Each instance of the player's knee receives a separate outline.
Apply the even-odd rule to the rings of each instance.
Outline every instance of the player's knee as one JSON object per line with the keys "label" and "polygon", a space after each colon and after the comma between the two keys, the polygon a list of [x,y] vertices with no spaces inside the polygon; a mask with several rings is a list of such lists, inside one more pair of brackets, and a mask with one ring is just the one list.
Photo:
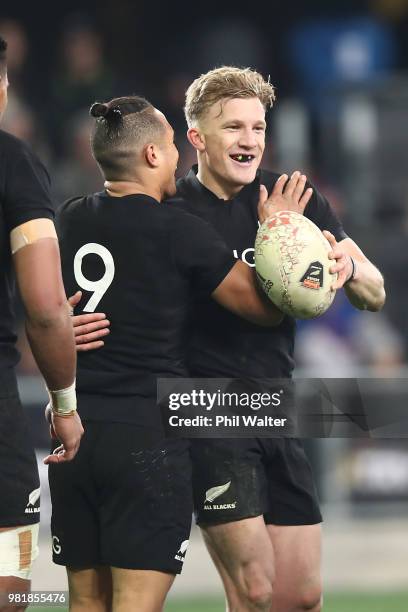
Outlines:
{"label": "player's knee", "polygon": [[272,576],[268,576],[258,564],[250,564],[245,569],[243,573],[243,581],[241,590],[250,609],[256,611],[260,611],[269,610],[272,604],[273,587],[272,582]]}
{"label": "player's knee", "polygon": [[314,587],[306,589],[300,593],[300,599],[298,607],[299,612],[305,612],[303,611],[314,612],[320,612],[322,608],[322,590],[319,584]]}
{"label": "player's knee", "polygon": [[96,598],[94,594],[89,596],[84,594],[76,593],[72,593],[70,590],[70,608],[71,612],[108,612],[110,608],[110,602],[104,596],[97,597]]}
{"label": "player's knee", "polygon": [[246,596],[246,598],[251,610],[263,612],[264,611],[269,611],[271,607],[272,603],[272,587],[268,584],[262,585],[249,587]]}

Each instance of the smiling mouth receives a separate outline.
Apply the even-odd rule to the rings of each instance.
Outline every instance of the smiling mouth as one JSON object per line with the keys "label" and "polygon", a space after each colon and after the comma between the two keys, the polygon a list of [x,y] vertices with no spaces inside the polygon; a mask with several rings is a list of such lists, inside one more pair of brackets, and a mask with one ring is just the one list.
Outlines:
{"label": "smiling mouth", "polygon": [[229,157],[233,160],[242,164],[249,164],[254,158],[255,160],[255,155],[247,154],[233,154]]}

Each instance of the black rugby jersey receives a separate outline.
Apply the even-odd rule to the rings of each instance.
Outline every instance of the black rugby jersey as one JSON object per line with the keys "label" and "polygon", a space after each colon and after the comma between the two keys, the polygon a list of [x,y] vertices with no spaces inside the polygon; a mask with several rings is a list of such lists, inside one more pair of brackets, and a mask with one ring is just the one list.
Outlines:
{"label": "black rugby jersey", "polygon": [[228,248],[209,225],[197,217],[160,203],[148,196],[140,194],[121,197],[112,197],[103,192],[67,201],[58,211],[57,222],[65,287],[68,295],[80,289],[84,292],[78,311],[105,311],[111,322],[110,334],[104,338],[104,348],[78,355],[77,383],[79,412],[83,418],[126,422],[157,426],[159,411],[151,409],[156,405],[156,377],[187,376],[184,351],[186,326],[192,298],[210,295],[229,272],[235,262]]}
{"label": "black rugby jersey", "polygon": [[[260,327],[243,320],[208,300],[202,300],[193,310],[193,324],[188,353],[188,364],[192,376],[205,377],[258,377],[283,378],[290,377],[294,366],[293,355],[294,351],[295,319],[286,315],[281,324],[273,328]],[[166,202],[205,219],[214,227],[229,247],[235,258],[239,258],[249,265],[254,267],[254,243],[259,224],[257,210],[260,184],[265,184],[269,194],[280,175],[259,169],[256,178],[252,183],[242,188],[235,198],[228,201],[222,200],[200,183],[196,176],[197,165],[186,176],[177,182],[177,196]],[[340,241],[346,237],[342,226],[325,198],[315,188],[304,214],[322,230],[327,229]]]}
{"label": "black rugby jersey", "polygon": [[50,195],[50,181],[47,171],[37,157],[25,143],[0,129],[0,370],[12,368],[18,362],[18,353],[15,347],[16,337],[14,329],[14,314],[12,304],[14,285],[10,246],[10,233],[12,229],[21,224],[36,218],[46,218],[53,219],[54,213]]}

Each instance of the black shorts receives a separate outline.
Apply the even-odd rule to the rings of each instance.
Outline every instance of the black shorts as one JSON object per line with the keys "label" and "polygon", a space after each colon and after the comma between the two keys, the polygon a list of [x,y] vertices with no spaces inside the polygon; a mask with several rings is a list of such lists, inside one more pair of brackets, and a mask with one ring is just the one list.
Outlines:
{"label": "black shorts", "polygon": [[288,438],[255,439],[191,439],[191,453],[193,468],[193,485],[196,522],[200,525],[214,525],[262,515],[267,524],[286,525],[305,525],[321,523],[322,519],[310,465],[300,440]]}
{"label": "black shorts", "polygon": [[0,373],[0,527],[22,526],[39,522],[40,514],[40,485],[37,464],[30,433],[27,417],[19,399],[14,374]]}
{"label": "black shorts", "polygon": [[69,463],[50,465],[49,476],[52,504],[52,516],[51,525],[54,563],[77,568],[104,565],[127,569],[154,570],[174,574],[181,572],[190,532],[192,513],[191,463],[187,440],[166,440],[156,431],[129,424],[97,422],[85,422],[85,431],[77,456]]}

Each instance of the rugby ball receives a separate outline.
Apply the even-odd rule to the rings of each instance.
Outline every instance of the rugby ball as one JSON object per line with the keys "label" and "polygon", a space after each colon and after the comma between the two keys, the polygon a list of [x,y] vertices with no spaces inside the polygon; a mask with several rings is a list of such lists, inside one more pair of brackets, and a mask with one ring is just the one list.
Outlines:
{"label": "rugby ball", "polygon": [[335,293],[330,287],[336,279],[338,274],[330,274],[329,269],[334,262],[327,257],[331,249],[330,244],[317,226],[303,215],[290,211],[280,211],[267,219],[259,228],[255,244],[255,267],[258,278],[263,289],[273,303],[284,313],[300,319],[308,319],[320,316],[328,309],[334,299]]}

